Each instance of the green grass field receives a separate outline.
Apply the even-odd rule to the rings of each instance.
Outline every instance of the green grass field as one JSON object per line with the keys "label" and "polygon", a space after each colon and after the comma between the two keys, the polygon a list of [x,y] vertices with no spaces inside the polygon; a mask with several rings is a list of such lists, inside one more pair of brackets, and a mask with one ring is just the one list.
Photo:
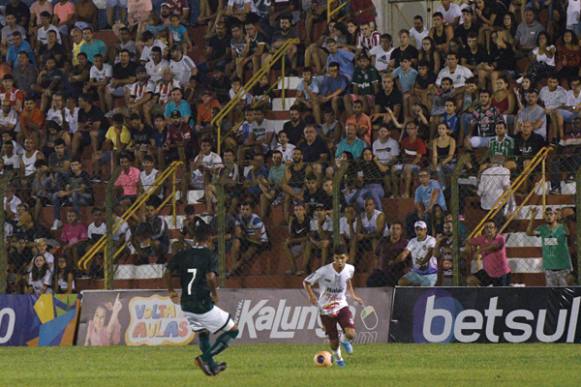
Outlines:
{"label": "green grass field", "polygon": [[581,382],[581,347],[577,345],[420,345],[378,345],[356,346],[354,355],[347,358],[347,368],[320,369],[313,367],[313,354],[326,348],[320,345],[241,345],[232,347],[218,358],[228,362],[229,369],[216,377],[209,378],[193,365],[193,356],[198,353],[197,347],[126,347],[92,348],[77,347],[63,348],[0,348],[0,386],[20,387],[25,386],[223,386],[393,386],[411,385],[416,386],[486,385],[527,386],[532,385],[579,386]]}

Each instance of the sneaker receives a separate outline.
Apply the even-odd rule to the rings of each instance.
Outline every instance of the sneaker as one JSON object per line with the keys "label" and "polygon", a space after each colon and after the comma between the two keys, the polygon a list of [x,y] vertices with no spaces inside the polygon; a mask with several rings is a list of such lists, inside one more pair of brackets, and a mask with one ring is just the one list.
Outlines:
{"label": "sneaker", "polygon": [[353,347],[351,342],[347,340],[345,340],[341,342],[341,344],[347,354],[352,354],[353,352]]}
{"label": "sneaker", "polygon": [[205,362],[201,357],[202,356],[199,356],[194,359],[196,366],[197,366],[208,376],[214,376],[214,374],[211,369],[208,363]]}
{"label": "sneaker", "polygon": [[55,219],[51,227],[51,231],[56,231],[62,226],[62,222],[58,219]]}
{"label": "sneaker", "polygon": [[214,375],[218,375],[221,372],[225,371],[227,367],[227,363],[223,362],[219,363],[217,363],[212,369],[212,371]]}
{"label": "sneaker", "polygon": [[338,367],[343,368],[346,366],[346,363],[344,359],[340,359],[336,360],[336,363]]}

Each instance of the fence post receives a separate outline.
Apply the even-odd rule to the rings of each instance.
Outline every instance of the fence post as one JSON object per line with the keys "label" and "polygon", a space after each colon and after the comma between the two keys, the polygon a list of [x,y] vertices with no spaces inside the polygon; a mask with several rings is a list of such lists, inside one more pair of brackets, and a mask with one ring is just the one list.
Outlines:
{"label": "fence post", "polygon": [[217,214],[216,224],[217,230],[217,234],[219,269],[220,287],[225,287],[226,260],[226,243],[225,238],[226,228],[225,213],[226,215],[225,206],[225,198],[223,182],[221,177],[217,179],[216,184]]}
{"label": "fence post", "polygon": [[577,285],[581,284],[581,167],[578,168],[576,175],[576,206],[575,210],[576,216],[576,242],[577,264]]}
{"label": "fence post", "polygon": [[348,166],[348,161],[342,161],[340,166],[337,170],[333,178],[333,200],[332,217],[333,239],[333,249],[339,245],[340,237],[340,218],[341,214],[340,207],[341,183]]}
{"label": "fence post", "polygon": [[4,207],[5,189],[7,184],[7,180],[4,175],[0,180],[0,294],[5,294],[7,289],[7,277],[8,255],[5,242],[5,214]]}
{"label": "fence post", "polygon": [[114,188],[114,184],[120,172],[120,167],[118,166],[114,169],[106,187],[105,205],[106,217],[106,245],[104,251],[104,288],[108,290],[113,289],[114,267],[113,262],[114,249],[113,232],[114,223],[113,218],[114,196],[113,192]]}
{"label": "fence post", "polygon": [[450,202],[453,221],[453,235],[454,235],[452,248],[453,264],[453,282],[454,286],[460,286],[460,242],[459,238],[460,234],[460,222],[459,218],[460,212],[460,199],[458,181],[464,166],[469,159],[469,155],[463,155],[459,160],[453,172],[450,183],[451,193]]}

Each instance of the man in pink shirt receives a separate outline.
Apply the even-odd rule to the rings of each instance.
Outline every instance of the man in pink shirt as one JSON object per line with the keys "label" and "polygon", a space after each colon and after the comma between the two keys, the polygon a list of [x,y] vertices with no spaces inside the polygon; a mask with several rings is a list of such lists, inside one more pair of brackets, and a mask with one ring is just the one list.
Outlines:
{"label": "man in pink shirt", "polygon": [[121,171],[115,183],[115,187],[118,187],[121,194],[121,200],[125,200],[134,201],[137,197],[139,192],[140,176],[140,171],[138,168],[131,166],[130,159],[128,154],[122,154],[120,157],[120,163]]}
{"label": "man in pink shirt", "polygon": [[508,264],[505,242],[505,238],[501,235],[497,233],[497,228],[494,222],[490,221],[484,225],[484,235],[472,239],[467,242],[470,248],[471,257],[476,256],[478,262],[480,254],[482,257],[482,268],[477,272],[467,278],[467,282],[468,286],[510,286],[511,280],[511,270]]}
{"label": "man in pink shirt", "polygon": [[69,259],[76,263],[79,257],[79,250],[81,250],[82,242],[86,241],[88,237],[87,226],[79,221],[79,214],[73,210],[68,210],[66,217],[67,221],[63,226],[60,235],[60,241],[62,242],[64,247],[63,252]]}

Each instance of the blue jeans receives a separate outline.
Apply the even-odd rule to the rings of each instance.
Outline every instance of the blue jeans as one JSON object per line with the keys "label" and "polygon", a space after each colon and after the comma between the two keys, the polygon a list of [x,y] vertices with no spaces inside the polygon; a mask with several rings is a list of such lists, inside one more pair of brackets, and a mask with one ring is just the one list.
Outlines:
{"label": "blue jeans", "polygon": [[365,207],[365,200],[370,196],[374,202],[377,209],[382,211],[382,200],[384,196],[384,190],[382,184],[376,183],[372,183],[370,184],[366,184],[359,192],[359,194],[356,200],[358,207],[362,209]]}
{"label": "blue jeans", "polygon": [[54,219],[60,220],[61,216],[60,214],[62,206],[69,200],[74,210],[79,214],[81,206],[85,206],[91,203],[91,194],[78,192],[73,192],[70,196],[64,197],[59,197],[57,192],[52,195]]}
{"label": "blue jeans", "polygon": [[442,185],[442,189],[445,189],[448,185],[448,181],[453,172],[455,167],[455,162],[451,162],[443,166],[439,165],[438,165],[436,170],[438,175],[438,179],[441,185]]}

